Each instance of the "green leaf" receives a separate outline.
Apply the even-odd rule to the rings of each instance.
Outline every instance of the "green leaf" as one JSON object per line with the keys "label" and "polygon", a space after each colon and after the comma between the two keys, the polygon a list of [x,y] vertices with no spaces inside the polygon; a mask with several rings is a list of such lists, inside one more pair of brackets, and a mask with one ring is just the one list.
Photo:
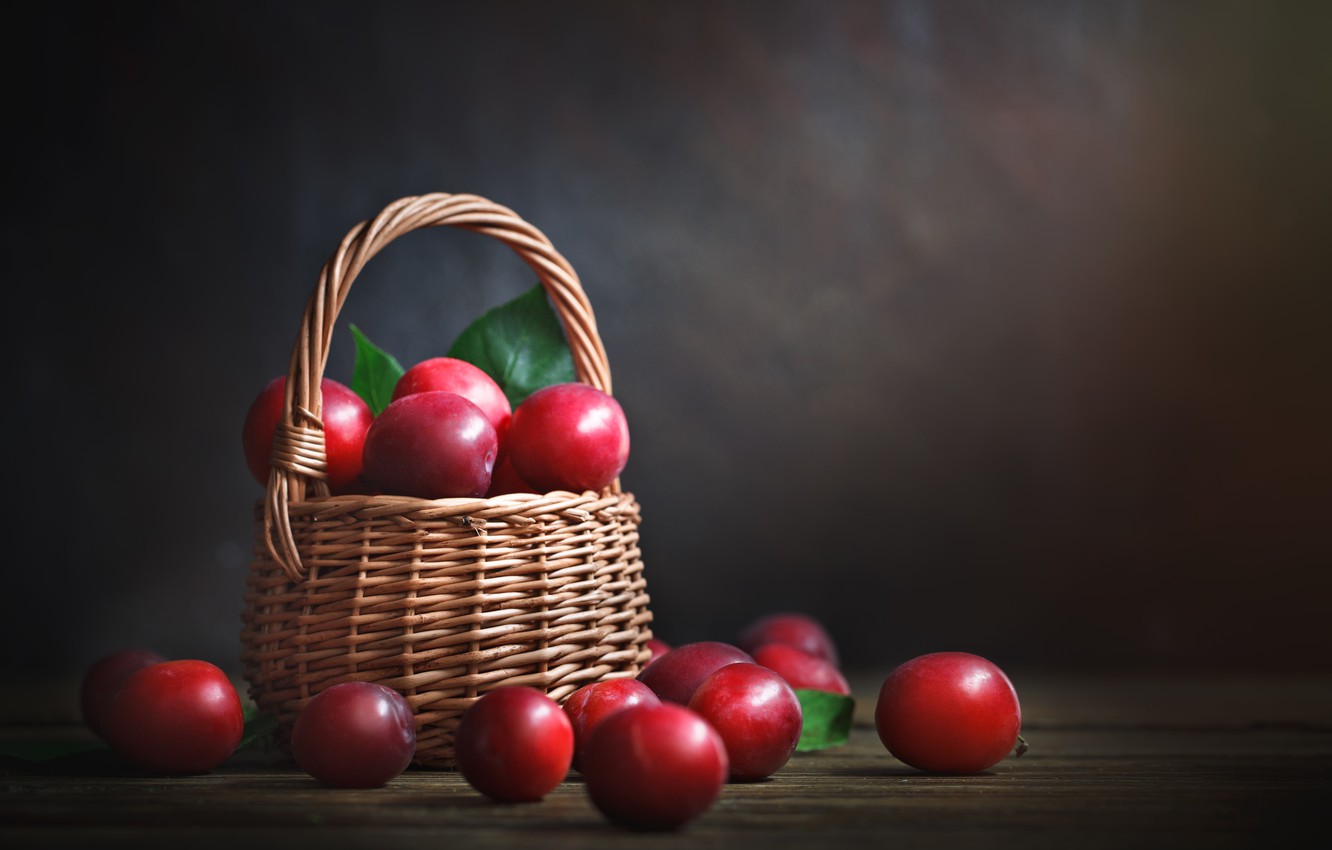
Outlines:
{"label": "green leaf", "polygon": [[263,748],[278,728],[277,718],[268,714],[255,714],[245,719],[242,737],[236,749],[238,751],[254,745]]}
{"label": "green leaf", "polygon": [[354,324],[349,327],[355,340],[356,350],[352,386],[352,390],[364,400],[376,417],[390,403],[395,385],[405,370],[395,358],[371,342]]}
{"label": "green leaf", "polygon": [[802,733],[796,748],[798,752],[808,752],[842,745],[848,741],[854,712],[854,699],[849,696],[828,692],[809,689],[797,689],[795,693],[801,705],[803,716]]}
{"label": "green leaf", "polygon": [[511,404],[515,408],[532,392],[546,385],[576,380],[572,356],[559,320],[549,303],[542,286],[538,284],[520,296],[483,314],[465,329],[447,352],[448,356],[468,361],[488,373],[503,389]]}

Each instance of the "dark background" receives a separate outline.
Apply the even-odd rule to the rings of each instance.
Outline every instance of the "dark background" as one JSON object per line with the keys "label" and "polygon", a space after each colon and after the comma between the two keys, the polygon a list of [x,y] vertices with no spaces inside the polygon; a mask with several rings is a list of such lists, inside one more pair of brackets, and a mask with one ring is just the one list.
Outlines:
{"label": "dark background", "polygon": [[[1332,5],[1317,3],[1046,2],[320,3],[41,4],[6,37],[9,162],[3,235],[11,383],[5,669],[26,682],[67,677],[106,650],[133,643],[236,667],[240,602],[259,489],[243,466],[238,434],[250,398],[286,365],[303,304],[324,261],[350,227],[398,197],[432,191],[475,192],[512,207],[546,233],[579,271],[595,307],[635,442],[624,481],[644,506],[643,547],[658,634],[667,640],[727,639],[759,613],[798,607],[827,621],[849,665],[885,667],[932,649],[967,649],[1015,667],[1330,669],[1327,613],[1332,559],[1332,275],[1328,235],[1332,189]],[[468,320],[533,283],[529,270],[499,243],[454,230],[404,238],[369,266],[345,307],[327,376],[351,381],[351,321],[407,364],[442,352]]]}

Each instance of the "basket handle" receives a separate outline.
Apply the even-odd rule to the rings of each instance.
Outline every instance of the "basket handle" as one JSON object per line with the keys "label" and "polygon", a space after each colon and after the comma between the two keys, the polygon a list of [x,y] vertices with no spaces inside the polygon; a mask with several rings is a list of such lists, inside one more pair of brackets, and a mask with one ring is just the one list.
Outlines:
{"label": "basket handle", "polygon": [[477,195],[436,193],[402,198],[386,206],[378,216],[354,226],[322,268],[317,286],[308,300],[288,369],[282,417],[274,438],[264,508],[264,533],[269,553],[295,582],[304,574],[291,526],[289,504],[304,499],[309,490],[327,496],[327,461],[321,417],[322,398],[320,388],[335,323],[351,285],[366,263],[396,238],[419,229],[447,225],[477,232],[500,240],[516,252],[535,272],[564,328],[578,379],[610,394],[612,388],[608,362],[591,307],[575,271],[543,233],[509,209]]}

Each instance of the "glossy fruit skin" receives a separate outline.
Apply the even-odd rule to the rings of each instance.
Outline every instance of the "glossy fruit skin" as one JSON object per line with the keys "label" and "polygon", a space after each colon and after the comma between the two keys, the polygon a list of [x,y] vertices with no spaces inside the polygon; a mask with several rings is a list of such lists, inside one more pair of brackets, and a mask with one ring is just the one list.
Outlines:
{"label": "glossy fruit skin", "polygon": [[700,714],[718,733],[725,744],[730,767],[729,778],[734,781],[755,781],[769,776],[787,763],[793,754],[801,736],[803,718],[801,705],[791,686],[776,672],[757,664],[742,662],[724,666],[709,676],[694,692],[688,707]]}
{"label": "glossy fruit skin", "polygon": [[460,718],[455,740],[455,754],[459,772],[478,791],[497,802],[533,802],[541,799],[563,781],[571,767],[574,749],[574,731],[568,716],[558,704],[537,689],[524,686],[503,686],[487,693],[473,703]]}
{"label": "glossy fruit skin", "polygon": [[505,450],[501,439],[500,453],[493,472],[491,483],[487,492],[487,498],[503,495],[517,493],[537,493],[536,489],[521,478],[513,468],[511,460],[508,454]]}
{"label": "glossy fruit skin", "polygon": [[895,668],[882,683],[875,711],[876,728],[880,739],[891,754],[908,765],[931,773],[968,774],[980,772],[998,763],[1016,746],[1021,724],[1020,706],[1014,686],[1001,669],[983,657],[963,652],[937,652],[917,657]]}
{"label": "glossy fruit skin", "polygon": [[380,788],[410,766],[416,748],[416,725],[410,705],[402,694],[385,686],[368,682],[343,682],[319,692],[304,707],[293,725],[290,745],[293,758],[300,769],[324,785],[345,788]]}
{"label": "glossy fruit skin", "polygon": [[138,670],[167,660],[155,651],[144,648],[127,648],[110,653],[96,660],[87,670],[81,683],[80,702],[81,714],[86,725],[100,737],[104,737],[104,714],[111,699],[127,677]]}
{"label": "glossy fruit skin", "polygon": [[583,686],[568,697],[563,704],[563,709],[569,717],[574,733],[575,748],[573,765],[576,769],[581,767],[581,755],[591,734],[606,718],[619,711],[640,704],[658,705],[661,701],[648,686],[635,679],[618,678],[599,681]]}
{"label": "glossy fruit skin", "polygon": [[237,749],[243,733],[244,721],[239,695],[224,672],[209,662],[193,659],[167,661],[141,668],[128,676],[108,704],[104,717],[105,738],[112,750],[143,769],[168,774],[185,774],[205,772],[221,765]]}
{"label": "glossy fruit skin", "polygon": [[845,695],[851,695],[849,683],[840,671],[825,659],[817,657],[789,644],[771,643],[759,647],[752,652],[755,662],[776,672],[794,689],[811,689]]}
{"label": "glossy fruit skin", "polygon": [[681,705],[663,703],[659,705],[638,705],[614,713],[598,726],[589,739],[583,755],[583,777],[591,801],[608,819],[620,826],[640,830],[675,830],[709,809],[721,793],[729,773],[726,748],[719,734],[697,713]]}
{"label": "glossy fruit skin", "polygon": [[753,658],[734,645],[715,641],[700,641],[675,647],[640,671],[637,678],[652,689],[662,701],[688,705],[695,690],[710,675],[724,665],[740,662],[752,662]]}
{"label": "glossy fruit skin", "polygon": [[751,653],[762,645],[770,643],[782,643],[792,645],[804,651],[828,661],[836,667],[839,663],[839,656],[834,641],[820,621],[802,612],[778,612],[761,617],[754,621],[741,632],[736,643],[744,650]]}
{"label": "glossy fruit skin", "polygon": [[[330,490],[334,495],[354,492],[363,467],[363,448],[367,432],[374,418],[369,406],[348,387],[325,377],[321,382],[322,413]],[[243,427],[242,444],[247,465],[253,477],[262,485],[267,485],[270,470],[269,461],[274,433],[282,415],[286,377],[281,375],[271,380],[254,400],[247,413]]]}
{"label": "glossy fruit skin", "polygon": [[429,499],[484,496],[489,488],[498,451],[498,439],[494,428],[479,407],[458,394],[441,391],[430,391],[408,395],[390,403],[376,418],[366,437],[364,451],[365,475],[385,493]]}
{"label": "glossy fruit skin", "polygon": [[446,391],[461,395],[478,406],[490,421],[502,444],[511,419],[512,407],[505,393],[490,375],[470,362],[451,357],[436,357],[419,362],[407,370],[395,384],[392,401],[408,395],[429,391]]}
{"label": "glossy fruit skin", "polygon": [[617,478],[627,463],[630,444],[628,427],[622,408],[613,397],[591,386],[579,383],[560,383],[538,389],[521,402],[514,412],[507,439],[507,448],[517,473],[539,491],[566,490],[576,492],[601,490]]}

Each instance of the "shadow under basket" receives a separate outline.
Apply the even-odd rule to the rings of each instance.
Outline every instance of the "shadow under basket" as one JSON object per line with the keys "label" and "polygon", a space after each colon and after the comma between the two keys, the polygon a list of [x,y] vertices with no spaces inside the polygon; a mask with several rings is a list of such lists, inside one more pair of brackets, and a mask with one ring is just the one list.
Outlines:
{"label": "shadow under basket", "polygon": [[275,441],[266,498],[257,507],[259,529],[244,596],[241,659],[245,678],[259,710],[275,716],[284,748],[298,714],[314,695],[342,681],[371,681],[401,692],[412,706],[417,726],[416,765],[454,769],[454,736],[461,715],[481,695],[505,685],[530,685],[559,702],[586,683],[636,675],[648,661],[651,616],[639,548],[639,505],[617,482],[600,492],[502,495],[483,499],[424,499],[387,495],[326,495],[319,388],[332,323],[355,273],[383,245],[407,231],[446,223],[505,240],[538,274],[567,332],[579,379],[610,392],[605,356],[576,276],[540,233],[510,211],[473,195],[428,195],[396,201],[377,218],[357,226],[330,260],[311,299],[293,356],[283,417]]}

